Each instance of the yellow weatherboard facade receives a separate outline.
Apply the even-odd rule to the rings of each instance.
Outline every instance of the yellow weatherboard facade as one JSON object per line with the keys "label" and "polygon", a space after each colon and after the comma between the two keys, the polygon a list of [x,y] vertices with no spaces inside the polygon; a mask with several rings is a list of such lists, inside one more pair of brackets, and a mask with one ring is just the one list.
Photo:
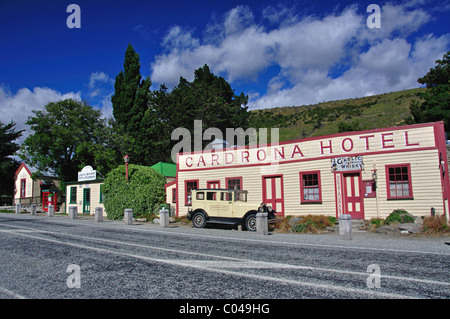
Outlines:
{"label": "yellow weatherboard facade", "polygon": [[430,123],[337,134],[258,146],[231,148],[220,150],[177,154],[177,180],[166,186],[167,202],[175,206],[177,215],[186,215],[191,204],[188,199],[194,189],[210,188],[237,189],[248,191],[248,202],[263,202],[273,207],[278,215],[292,215],[321,214],[337,217],[342,214],[350,214],[355,219],[384,218],[396,209],[404,209],[416,216],[428,216],[432,208],[439,214],[445,214],[448,218],[450,190],[444,127],[443,122]]}

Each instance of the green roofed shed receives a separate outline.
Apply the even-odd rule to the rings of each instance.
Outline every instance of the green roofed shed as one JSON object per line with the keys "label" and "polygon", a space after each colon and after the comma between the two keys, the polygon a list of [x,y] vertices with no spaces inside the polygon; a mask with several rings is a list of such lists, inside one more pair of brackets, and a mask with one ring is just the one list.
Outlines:
{"label": "green roofed shed", "polygon": [[150,167],[152,168],[167,178],[167,177],[171,177],[175,178],[176,176],[176,164],[163,162],[159,162]]}

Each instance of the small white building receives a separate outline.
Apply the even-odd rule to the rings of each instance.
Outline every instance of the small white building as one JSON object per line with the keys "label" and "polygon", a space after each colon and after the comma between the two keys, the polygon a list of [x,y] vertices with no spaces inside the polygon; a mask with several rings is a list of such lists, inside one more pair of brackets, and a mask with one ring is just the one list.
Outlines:
{"label": "small white building", "polygon": [[15,172],[14,193],[14,205],[20,204],[22,207],[29,208],[32,204],[36,204],[40,210],[40,208],[47,210],[47,206],[50,201],[58,210],[59,206],[63,201],[59,189],[60,181],[57,177],[41,174],[33,174],[32,170],[23,162]]}
{"label": "small white building", "polygon": [[95,208],[99,207],[103,209],[103,215],[106,216],[103,201],[104,198],[103,193],[103,183],[104,179],[97,176],[98,172],[90,166],[85,166],[78,174],[78,181],[70,182],[66,183],[66,212],[68,212],[68,207],[72,206],[76,206],[79,214],[88,214],[92,215],[95,214]]}

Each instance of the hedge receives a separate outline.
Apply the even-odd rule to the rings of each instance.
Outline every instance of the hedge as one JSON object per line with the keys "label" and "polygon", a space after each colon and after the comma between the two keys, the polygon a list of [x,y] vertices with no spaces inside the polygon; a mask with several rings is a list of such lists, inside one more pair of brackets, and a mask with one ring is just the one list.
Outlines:
{"label": "hedge", "polygon": [[124,209],[129,208],[133,209],[133,216],[136,218],[146,216],[151,213],[155,204],[164,203],[165,197],[165,191],[164,186],[166,182],[164,176],[154,170],[151,167],[129,164],[128,167],[129,176],[128,183],[126,182],[125,165],[122,165],[108,173],[104,181],[104,205],[108,219],[122,219],[124,214]]}

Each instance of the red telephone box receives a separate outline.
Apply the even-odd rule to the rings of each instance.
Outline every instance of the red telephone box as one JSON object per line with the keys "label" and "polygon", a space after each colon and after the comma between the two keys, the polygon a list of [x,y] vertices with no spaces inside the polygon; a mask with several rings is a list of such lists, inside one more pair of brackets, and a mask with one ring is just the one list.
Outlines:
{"label": "red telephone box", "polygon": [[48,205],[51,204],[55,208],[55,212],[57,211],[56,206],[57,208],[57,195],[56,190],[43,190],[42,193],[42,208],[43,210],[48,212]]}

